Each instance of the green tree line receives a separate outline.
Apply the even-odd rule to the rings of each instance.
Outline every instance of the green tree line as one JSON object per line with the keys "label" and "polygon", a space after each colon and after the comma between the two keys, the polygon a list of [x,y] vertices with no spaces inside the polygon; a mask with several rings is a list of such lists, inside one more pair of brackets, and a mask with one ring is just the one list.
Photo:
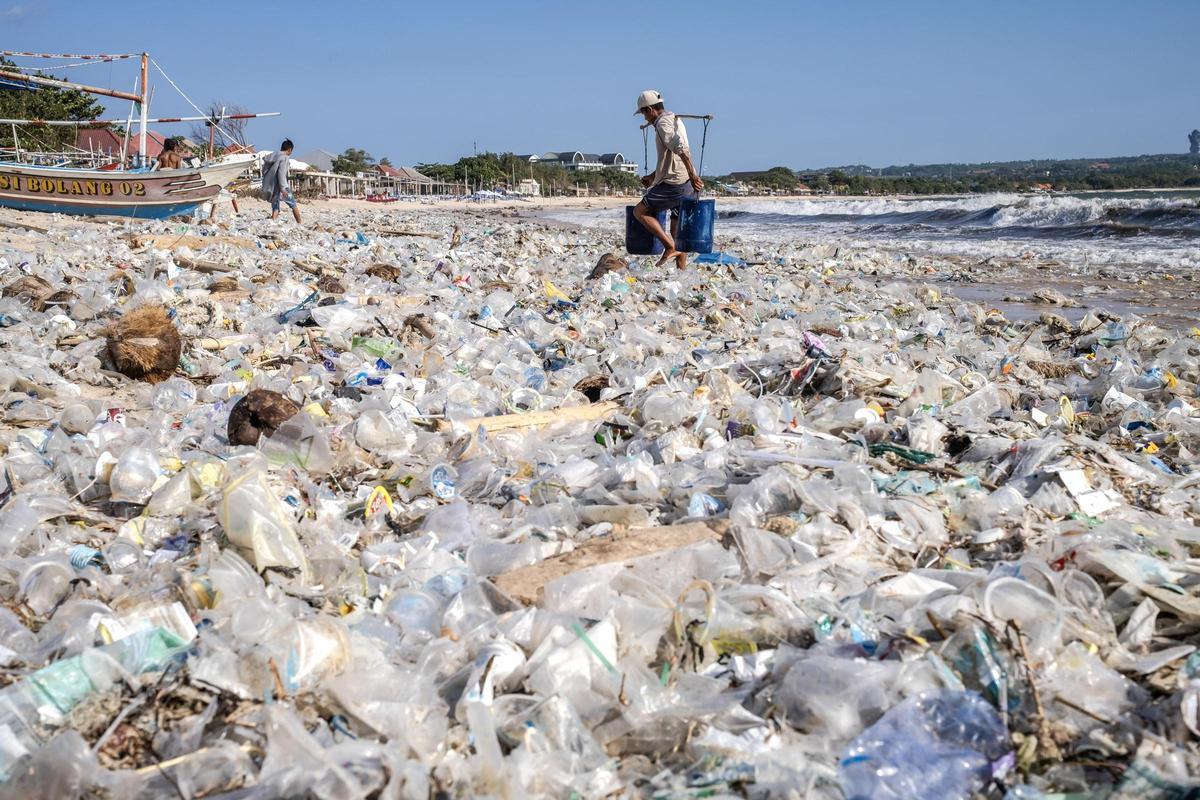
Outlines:
{"label": "green tree line", "polygon": [[515,190],[521,180],[531,178],[538,181],[544,194],[570,191],[574,186],[585,186],[593,192],[608,190],[617,191],[638,191],[641,187],[638,177],[615,169],[606,169],[595,171],[568,171],[558,166],[524,161],[511,153],[487,153],[460,158],[455,164],[426,163],[417,165],[416,170],[436,180],[451,182],[469,181],[474,188],[510,187]]}
{"label": "green tree line", "polygon": [[[35,91],[0,88],[0,118],[9,119],[90,121],[98,118],[104,109],[92,96],[77,90],[52,87],[42,87]],[[61,151],[75,144],[77,129],[69,126],[17,126],[17,135],[22,149],[49,152]],[[15,147],[11,126],[0,126],[0,147]],[[13,71],[17,64],[0,56],[0,68]]]}

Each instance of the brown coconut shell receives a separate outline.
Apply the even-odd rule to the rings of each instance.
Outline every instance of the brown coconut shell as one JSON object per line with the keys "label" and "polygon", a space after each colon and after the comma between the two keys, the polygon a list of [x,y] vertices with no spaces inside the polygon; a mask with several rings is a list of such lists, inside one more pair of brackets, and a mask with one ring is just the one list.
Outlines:
{"label": "brown coconut shell", "polygon": [[594,403],[600,400],[601,391],[609,386],[609,379],[607,375],[603,374],[594,374],[585,377],[575,384],[574,389],[588,397],[589,401]]}
{"label": "brown coconut shell", "polygon": [[256,445],[262,435],[271,436],[284,423],[299,411],[298,405],[280,393],[264,389],[256,389],[249,392],[235,404],[230,413],[227,428],[227,437],[231,445]]}
{"label": "brown coconut shell", "polygon": [[331,294],[340,294],[345,292],[345,288],[341,281],[335,277],[330,275],[323,275],[318,280],[316,285],[321,292]]}
{"label": "brown coconut shell", "polygon": [[365,270],[365,274],[385,281],[392,282],[396,281],[402,273],[399,267],[393,265],[381,263],[377,263],[372,265]]}
{"label": "brown coconut shell", "polygon": [[622,259],[616,256],[612,253],[605,253],[600,258],[588,277],[588,279],[596,279],[601,277],[608,272],[618,272],[627,268],[627,263]]}
{"label": "brown coconut shell", "polygon": [[105,329],[107,352],[117,371],[128,377],[156,383],[166,380],[175,372],[182,352],[182,339],[166,309],[160,305],[146,305],[128,312],[119,321]]}
{"label": "brown coconut shell", "polygon": [[237,291],[241,288],[239,280],[235,277],[226,275],[215,279],[208,284],[208,289],[210,293],[223,293]]}

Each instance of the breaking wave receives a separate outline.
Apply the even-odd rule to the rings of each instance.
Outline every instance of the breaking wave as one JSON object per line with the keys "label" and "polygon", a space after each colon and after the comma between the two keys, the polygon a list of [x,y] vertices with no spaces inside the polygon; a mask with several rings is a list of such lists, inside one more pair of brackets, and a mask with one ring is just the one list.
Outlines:
{"label": "breaking wave", "polygon": [[1071,196],[1024,196],[1007,193],[978,196],[913,200],[891,199],[759,201],[727,206],[719,212],[719,218],[737,225],[772,226],[816,225],[896,235],[939,233],[969,237],[1100,238],[1148,235],[1176,238],[1200,236],[1200,196],[1139,198]]}

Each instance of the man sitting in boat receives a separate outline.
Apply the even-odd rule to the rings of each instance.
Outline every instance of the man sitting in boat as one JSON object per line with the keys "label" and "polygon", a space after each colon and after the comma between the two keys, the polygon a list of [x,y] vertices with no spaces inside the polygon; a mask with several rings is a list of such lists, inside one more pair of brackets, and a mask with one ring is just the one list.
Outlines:
{"label": "man sitting in boat", "polygon": [[[674,258],[680,270],[686,267],[687,255],[676,251],[674,238],[678,233],[680,206],[684,198],[694,198],[703,187],[703,183],[696,173],[691,160],[686,131],[683,124],[673,113],[666,111],[661,94],[653,90],[646,90],[638,97],[636,114],[641,114],[647,123],[655,127],[656,171],[641,178],[642,185],[650,189],[634,209],[634,216],[664,247],[664,252],[657,265],[661,265]],[[667,235],[656,216],[665,210],[671,210],[671,234]]]}
{"label": "man sitting in boat", "polygon": [[278,218],[281,203],[286,203],[290,208],[297,223],[301,223],[301,216],[288,179],[288,173],[293,145],[291,139],[284,139],[278,151],[264,158],[262,166],[262,189],[264,198],[271,202],[271,220]]}
{"label": "man sitting in boat", "polygon": [[183,159],[178,150],[178,141],[174,138],[167,138],[164,142],[163,149],[159,156],[155,169],[179,169],[183,167]]}

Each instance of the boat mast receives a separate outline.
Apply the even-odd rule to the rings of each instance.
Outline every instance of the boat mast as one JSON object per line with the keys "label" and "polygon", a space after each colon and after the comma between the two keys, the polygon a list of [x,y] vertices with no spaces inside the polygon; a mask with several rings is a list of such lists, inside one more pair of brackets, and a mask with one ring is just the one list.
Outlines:
{"label": "boat mast", "polygon": [[149,55],[143,51],[141,55],[141,88],[140,111],[139,150],[139,166],[145,166],[146,156],[146,146],[148,111],[148,87],[147,83]]}

